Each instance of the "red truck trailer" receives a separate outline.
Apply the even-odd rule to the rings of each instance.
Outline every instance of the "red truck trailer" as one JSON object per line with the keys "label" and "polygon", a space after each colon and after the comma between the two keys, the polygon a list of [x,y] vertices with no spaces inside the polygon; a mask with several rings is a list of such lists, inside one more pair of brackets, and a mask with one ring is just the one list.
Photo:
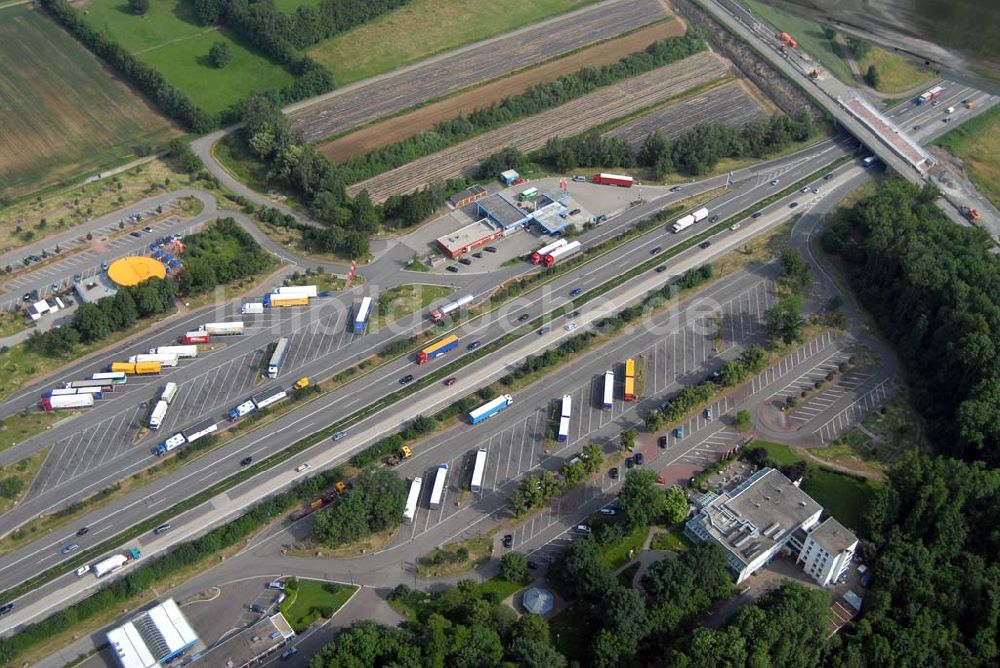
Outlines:
{"label": "red truck trailer", "polygon": [[594,174],[591,181],[596,184],[612,185],[626,188],[631,187],[634,183],[634,179],[629,176],[604,173]]}

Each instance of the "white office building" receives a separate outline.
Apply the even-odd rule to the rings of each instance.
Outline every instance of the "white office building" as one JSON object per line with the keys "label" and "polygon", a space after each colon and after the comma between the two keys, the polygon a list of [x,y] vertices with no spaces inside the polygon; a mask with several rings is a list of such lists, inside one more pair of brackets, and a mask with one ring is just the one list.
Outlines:
{"label": "white office building", "polygon": [[733,489],[725,492],[704,494],[695,501],[696,514],[685,525],[685,535],[694,542],[713,541],[727,553],[727,566],[737,583],[757,572],[783,550],[787,550],[802,562],[806,572],[824,586],[834,583],[850,562],[858,541],[851,532],[831,518],[821,522],[822,507],[777,470],[765,467]]}
{"label": "white office building", "polygon": [[198,637],[172,598],[135,616],[128,623],[107,632],[107,640],[121,668],[154,668],[172,662],[198,643]]}

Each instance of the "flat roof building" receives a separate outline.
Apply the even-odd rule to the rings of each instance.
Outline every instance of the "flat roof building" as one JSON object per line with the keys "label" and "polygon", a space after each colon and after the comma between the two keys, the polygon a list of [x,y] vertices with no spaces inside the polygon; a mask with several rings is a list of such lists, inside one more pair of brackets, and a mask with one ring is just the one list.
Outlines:
{"label": "flat roof building", "polygon": [[105,635],[118,663],[122,668],[152,668],[174,660],[182,655],[199,641],[198,636],[172,598],[136,616],[127,623],[111,630]]}
{"label": "flat roof building", "polygon": [[474,185],[456,194],[449,198],[449,202],[456,208],[461,208],[484,198],[488,195],[487,189],[481,185]]}
{"label": "flat roof building", "polygon": [[507,185],[511,185],[521,177],[516,170],[510,169],[504,171],[500,173],[500,178],[503,183]]}
{"label": "flat roof building", "polygon": [[797,563],[801,563],[804,571],[823,586],[835,584],[848,569],[858,544],[858,539],[853,533],[832,517],[829,517],[807,534],[797,557]]}
{"label": "flat roof building", "polygon": [[[765,467],[733,489],[720,494],[710,493],[702,495],[695,501],[696,513],[685,525],[684,534],[694,542],[713,541],[727,553],[727,566],[738,583],[759,570],[784,548],[801,555],[807,545],[814,545],[810,555],[798,559],[808,564],[822,562],[819,546],[828,546],[832,551],[826,569],[807,568],[807,572],[825,586],[835,581],[852,558],[858,540],[838,522],[829,520],[819,524],[823,508],[779,471]],[[835,577],[826,577],[822,573],[832,573],[838,570]],[[815,540],[810,537],[814,531],[820,531]]]}
{"label": "flat roof building", "polygon": [[100,299],[104,297],[113,297],[117,292],[117,287],[104,273],[76,281],[73,283],[74,290],[82,303],[95,303]]}
{"label": "flat roof building", "polygon": [[504,236],[503,228],[493,224],[490,220],[484,218],[461,228],[456,231],[440,237],[435,241],[446,255],[452,259],[457,259],[466,253],[470,252]]}
{"label": "flat roof building", "polygon": [[568,214],[569,208],[562,203],[546,195],[540,200],[540,206],[532,213],[532,218],[545,233],[552,235],[558,234],[565,230],[572,222],[569,218]]}
{"label": "flat roof building", "polygon": [[264,659],[278,652],[288,644],[296,634],[281,613],[265,617],[236,635],[215,646],[203,655],[201,664],[207,666],[224,666],[228,668],[244,668],[262,663]]}
{"label": "flat roof building", "polygon": [[496,193],[478,201],[477,205],[480,215],[491,220],[502,227],[505,235],[516,231],[528,223],[531,219],[530,213],[523,210],[499,193]]}

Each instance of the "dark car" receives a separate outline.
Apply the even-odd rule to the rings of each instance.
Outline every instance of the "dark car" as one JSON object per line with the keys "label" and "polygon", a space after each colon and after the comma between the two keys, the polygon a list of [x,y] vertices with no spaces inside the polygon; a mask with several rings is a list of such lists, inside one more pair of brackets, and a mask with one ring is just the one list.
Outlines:
{"label": "dark car", "polygon": [[632,468],[634,465],[634,459],[633,457],[629,457],[625,459],[625,464],[626,468]]}
{"label": "dark car", "polygon": [[281,659],[285,659],[289,658],[294,655],[300,651],[295,647],[290,647],[283,652],[280,656]]}
{"label": "dark car", "polygon": [[711,246],[711,241],[705,241],[699,244],[699,248],[704,249],[706,249]]}
{"label": "dark car", "polygon": [[82,536],[88,533],[89,531],[89,527],[84,526],[86,527],[81,527],[77,532],[76,536]]}
{"label": "dark car", "polygon": [[476,252],[472,254],[474,258],[481,259],[483,256],[482,252]]}
{"label": "dark car", "polygon": [[248,466],[253,463],[253,459],[252,456],[247,456],[240,461],[240,465],[243,466]]}
{"label": "dark car", "polygon": [[32,301],[32,297],[30,293],[25,293],[22,298],[22,301],[26,303]]}
{"label": "dark car", "polygon": [[828,174],[827,174],[822,178],[825,180],[829,180],[833,178],[834,176],[833,172]]}
{"label": "dark car", "polygon": [[527,567],[530,569],[535,570],[539,568],[539,566],[538,562],[532,560],[528,560],[530,561],[527,561]]}
{"label": "dark car", "polygon": [[665,264],[660,266],[655,269],[656,273],[660,273],[665,272],[667,268]]}
{"label": "dark car", "polygon": [[567,318],[574,318],[579,316],[580,312],[578,311],[574,311],[566,315]]}
{"label": "dark car", "polygon": [[574,216],[579,214],[582,211],[578,208],[571,210],[569,213],[570,216]]}
{"label": "dark car", "polygon": [[650,254],[653,255],[659,254],[662,250],[662,246],[658,246],[651,249]]}
{"label": "dark car", "polygon": [[660,436],[658,439],[658,446],[662,449],[666,449],[668,444],[668,440],[667,436],[663,435],[665,436]]}
{"label": "dark car", "polygon": [[710,217],[709,221],[710,225],[715,223],[720,219],[720,215],[715,215],[711,217]]}
{"label": "dark car", "polygon": [[467,345],[467,350],[474,350],[479,347],[480,347],[481,343],[482,342],[477,340],[472,342]]}
{"label": "dark car", "polygon": [[412,381],[413,381],[414,377],[412,374],[409,374],[399,379],[399,384],[404,385]]}
{"label": "dark car", "polygon": [[706,378],[706,382],[716,382],[721,378],[720,372],[716,370],[710,373]]}
{"label": "dark car", "polygon": [[581,288],[575,288],[571,290],[569,294],[571,297],[575,297],[583,293]]}
{"label": "dark car", "polygon": [[679,192],[684,187],[680,185],[673,186],[675,187],[670,188],[670,192]]}
{"label": "dark car", "polygon": [[130,236],[137,238],[140,238],[142,235],[142,233],[138,231],[135,231],[130,233]]}
{"label": "dark car", "polygon": [[80,273],[75,273],[73,277],[73,281],[78,282],[82,280],[82,274]]}
{"label": "dark car", "polygon": [[614,480],[618,478],[619,476],[619,471],[617,467],[612,467],[609,471],[609,477]]}
{"label": "dark car", "polygon": [[261,614],[265,614],[268,610],[266,608],[258,604],[251,604],[249,607],[251,611]]}
{"label": "dark car", "polygon": [[472,264],[472,260],[468,258],[463,257],[458,260],[460,264],[462,264],[468,266]]}
{"label": "dark car", "polygon": [[0,607],[0,615],[5,615],[12,611],[15,605],[14,603],[8,603]]}
{"label": "dark car", "polygon": [[326,290],[319,292],[317,296],[320,297],[328,297],[332,296],[332,291]]}
{"label": "dark car", "polygon": [[149,226],[144,227],[144,229],[145,232],[149,233],[153,231],[151,227]]}
{"label": "dark car", "polygon": [[790,209],[796,208],[799,205],[798,202],[792,202],[788,205]]}
{"label": "dark car", "polygon": [[636,453],[634,456],[634,461],[636,466],[642,466],[644,463],[644,455],[641,453]]}
{"label": "dark car", "polygon": [[509,549],[512,547],[513,541],[513,536],[510,534],[505,534],[502,540],[503,547]]}
{"label": "dark car", "polygon": [[497,253],[497,248],[493,246],[485,246],[483,250],[487,252],[493,253]]}
{"label": "dark car", "polygon": [[454,265],[450,265],[452,266],[447,267],[448,272],[458,273],[460,268]]}
{"label": "dark car", "polygon": [[102,267],[102,271],[107,271],[107,270],[109,266],[108,262],[102,262],[101,269]]}
{"label": "dark car", "polygon": [[457,382],[457,378],[456,377],[452,377],[447,379],[444,383],[446,386],[450,386],[455,384]]}
{"label": "dark car", "polygon": [[543,335],[549,332],[551,328],[547,327],[542,327],[538,332],[539,335]]}
{"label": "dark car", "polygon": [[525,313],[521,315],[516,319],[520,322],[526,321],[530,318],[530,314]]}
{"label": "dark car", "polygon": [[752,218],[756,219],[757,218],[761,217],[763,215],[763,211],[758,211],[752,214]]}

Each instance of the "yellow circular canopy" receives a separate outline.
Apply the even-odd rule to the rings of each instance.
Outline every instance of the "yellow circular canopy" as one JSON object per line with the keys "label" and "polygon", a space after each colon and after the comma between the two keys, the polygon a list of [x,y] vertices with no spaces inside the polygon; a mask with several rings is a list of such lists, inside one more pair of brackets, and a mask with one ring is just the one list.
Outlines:
{"label": "yellow circular canopy", "polygon": [[129,256],[117,260],[110,264],[108,271],[108,275],[115,284],[121,286],[134,286],[152,277],[164,278],[166,274],[166,266],[159,261],[149,257],[135,256]]}

